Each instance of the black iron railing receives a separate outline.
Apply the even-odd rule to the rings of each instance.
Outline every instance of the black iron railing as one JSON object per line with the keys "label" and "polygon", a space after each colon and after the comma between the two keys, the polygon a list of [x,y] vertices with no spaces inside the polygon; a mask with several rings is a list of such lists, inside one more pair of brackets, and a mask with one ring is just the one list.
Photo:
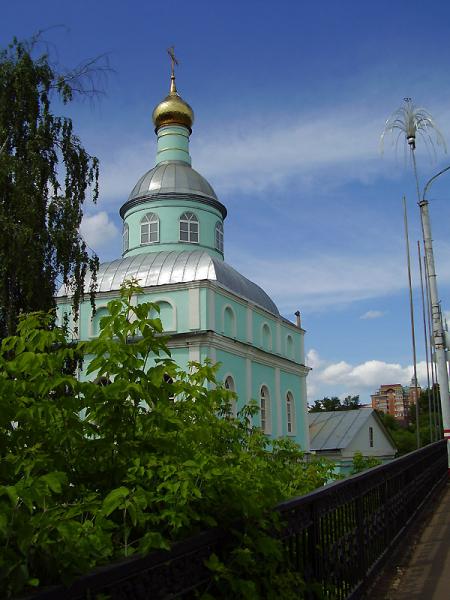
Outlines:
{"label": "black iron railing", "polygon": [[[440,441],[386,464],[349,478],[326,486],[305,496],[282,503],[277,507],[284,525],[279,535],[285,548],[284,568],[299,572],[305,580],[308,598],[325,598],[338,600],[358,597],[389,554],[394,544],[398,541],[426,503],[447,482],[447,449],[445,441]],[[220,556],[229,536],[220,530],[212,530],[175,545],[170,552],[160,551],[145,557],[135,558],[102,568],[77,580],[69,590],[59,586],[31,595],[28,600],[95,600],[100,593],[111,600],[151,600],[200,597],[196,594],[206,588],[212,576],[203,562],[214,552]]]}
{"label": "black iron railing", "polygon": [[317,588],[321,597],[339,599],[355,598],[362,593],[370,579],[381,566],[393,545],[397,542],[428,500],[447,480],[447,450],[445,441],[440,441],[388,463],[342,481],[331,484],[307,495],[284,503],[277,507],[286,525],[282,535],[286,549],[286,557],[291,569],[299,571],[313,590]]}

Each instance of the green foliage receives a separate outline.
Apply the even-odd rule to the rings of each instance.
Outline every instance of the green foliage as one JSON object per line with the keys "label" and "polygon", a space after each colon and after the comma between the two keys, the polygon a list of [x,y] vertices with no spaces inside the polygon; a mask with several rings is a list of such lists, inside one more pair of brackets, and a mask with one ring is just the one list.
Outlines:
{"label": "green foliage", "polygon": [[361,452],[357,451],[353,457],[353,462],[351,474],[355,474],[359,473],[368,469],[382,464],[380,460],[375,457],[369,457],[363,456]]}
{"label": "green foliage", "polygon": [[94,202],[98,195],[98,160],[87,153],[74,131],[71,119],[55,115],[52,106],[59,101],[65,104],[71,101],[76,93],[83,92],[82,78],[94,70],[94,61],[82,65],[74,71],[61,75],[55,69],[54,64],[46,53],[35,57],[40,40],[38,35],[28,42],[13,41],[0,55],[0,339],[15,332],[19,313],[41,310],[48,311],[53,305],[57,278],[72,287],[74,306],[78,307],[83,281],[88,267],[96,273],[98,259],[89,257],[86,246],[79,233],[83,204],[89,191]]}
{"label": "green foliage", "polygon": [[351,395],[345,397],[342,402],[339,397],[330,397],[332,398],[325,397],[321,400],[315,400],[314,405],[310,408],[309,412],[313,413],[318,412],[343,411],[344,410],[355,410],[361,408],[360,400],[359,399],[359,395],[353,396],[349,396]]}
{"label": "green foliage", "polygon": [[[216,525],[232,530],[238,521],[246,523],[236,534],[223,567],[211,556],[210,565],[215,574],[217,590],[214,597],[239,598],[280,597],[289,598],[287,589],[299,583],[294,576],[280,572],[281,546],[270,536],[276,521],[271,507],[281,500],[310,491],[330,479],[332,464],[304,462],[300,448],[288,439],[270,440],[258,429],[249,425],[256,405],[247,406],[236,419],[230,416],[233,395],[215,380],[215,365],[192,363],[188,373],[181,371],[169,356],[159,318],[150,318],[158,308],[148,302],[133,306],[130,299],[138,290],[131,284],[122,290],[121,298],[110,302],[97,340],[67,344],[63,331],[52,327],[52,314],[33,313],[20,319],[16,336],[3,339],[0,349],[0,596],[9,597],[28,587],[71,581],[76,575],[121,557],[171,546],[172,542]],[[108,385],[97,385],[92,381],[78,381],[73,368],[88,359],[87,372]]]}
{"label": "green foliage", "polygon": [[[433,389],[428,390],[428,388],[421,390],[419,398],[419,426],[421,445],[425,445],[442,438],[442,420],[440,412],[440,401],[439,386],[436,384]],[[409,419],[411,428],[415,433],[416,427],[416,417],[415,404],[409,409]]]}
{"label": "green foliage", "polygon": [[[430,390],[430,399],[428,395],[428,389],[422,390],[419,399],[419,428],[421,447],[442,438],[442,421],[439,409],[439,390],[437,385],[434,390]],[[394,441],[400,456],[417,449],[416,422],[416,416],[415,405],[410,405],[409,410],[408,423],[397,420],[391,415],[378,411],[378,415],[388,430]]]}

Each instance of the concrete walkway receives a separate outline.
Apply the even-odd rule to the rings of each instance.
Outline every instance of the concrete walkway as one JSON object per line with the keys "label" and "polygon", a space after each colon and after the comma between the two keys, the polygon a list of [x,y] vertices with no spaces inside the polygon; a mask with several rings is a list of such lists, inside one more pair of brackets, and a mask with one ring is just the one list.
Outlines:
{"label": "concrete walkway", "polygon": [[437,503],[430,519],[426,522],[424,527],[408,555],[397,563],[394,577],[390,583],[389,588],[383,596],[374,595],[367,598],[384,598],[384,600],[450,600],[450,485],[448,485]]}

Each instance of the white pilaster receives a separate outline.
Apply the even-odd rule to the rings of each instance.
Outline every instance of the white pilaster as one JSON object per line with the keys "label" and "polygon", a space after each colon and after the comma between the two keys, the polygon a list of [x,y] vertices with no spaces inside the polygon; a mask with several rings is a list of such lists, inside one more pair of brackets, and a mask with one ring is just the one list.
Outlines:
{"label": "white pilaster", "polygon": [[209,319],[208,329],[215,331],[216,330],[215,307],[215,293],[212,289],[208,289],[207,294],[208,292],[208,321]]}
{"label": "white pilaster", "polygon": [[253,321],[252,308],[249,306],[247,306],[246,333],[247,340],[248,344],[253,342]]}
{"label": "white pilaster", "polygon": [[200,347],[191,345],[189,347],[189,352],[188,357],[189,355],[189,361],[201,362],[200,361]]}
{"label": "white pilaster", "polygon": [[309,424],[308,414],[307,395],[306,377],[302,376],[300,379],[300,400],[297,405],[300,410],[295,412],[296,416],[297,431],[299,435],[303,430],[303,436],[305,447],[301,449],[310,452]]}
{"label": "white pilaster", "polygon": [[200,329],[200,291],[198,287],[189,289],[188,294],[189,316],[189,329],[194,330]]}
{"label": "white pilaster", "polygon": [[282,435],[283,431],[282,424],[282,414],[280,382],[280,370],[277,366],[275,369],[275,397],[276,409],[277,421],[276,429],[278,437]]}
{"label": "white pilaster", "polygon": [[248,404],[252,398],[252,363],[251,359],[247,358],[246,361],[246,404]]}

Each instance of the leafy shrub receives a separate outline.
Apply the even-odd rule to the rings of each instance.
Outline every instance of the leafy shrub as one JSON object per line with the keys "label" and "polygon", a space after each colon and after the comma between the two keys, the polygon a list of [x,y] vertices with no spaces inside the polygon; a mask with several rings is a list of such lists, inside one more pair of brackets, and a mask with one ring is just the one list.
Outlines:
{"label": "leafy shrub", "polygon": [[[63,330],[53,326],[53,316],[35,312],[20,319],[17,336],[3,339],[0,351],[0,596],[9,597],[30,586],[69,583],[77,575],[118,558],[169,546],[172,542],[213,526],[231,527],[240,518],[247,523],[236,538],[230,562],[223,566],[214,555],[209,562],[224,597],[268,598],[286,585],[299,586],[295,576],[280,576],[281,547],[268,533],[273,530],[272,507],[281,500],[304,493],[322,484],[330,477],[331,467],[326,463],[304,463],[300,448],[289,439],[270,440],[250,422],[257,409],[251,404],[236,418],[230,417],[233,395],[215,380],[216,367],[209,362],[192,364],[188,373],[182,371],[170,357],[160,320],[148,317],[158,308],[149,303],[131,305],[131,297],[139,290],[131,283],[108,306],[109,314],[101,319],[101,331],[98,339],[68,344]],[[108,385],[99,385],[91,381],[80,381],[74,373],[84,359],[89,376]]]}
{"label": "leafy shrub", "polygon": [[361,452],[358,451],[354,453],[352,464],[353,462],[351,474],[356,474],[368,469],[382,464],[381,460],[375,457],[367,457],[363,456]]}

